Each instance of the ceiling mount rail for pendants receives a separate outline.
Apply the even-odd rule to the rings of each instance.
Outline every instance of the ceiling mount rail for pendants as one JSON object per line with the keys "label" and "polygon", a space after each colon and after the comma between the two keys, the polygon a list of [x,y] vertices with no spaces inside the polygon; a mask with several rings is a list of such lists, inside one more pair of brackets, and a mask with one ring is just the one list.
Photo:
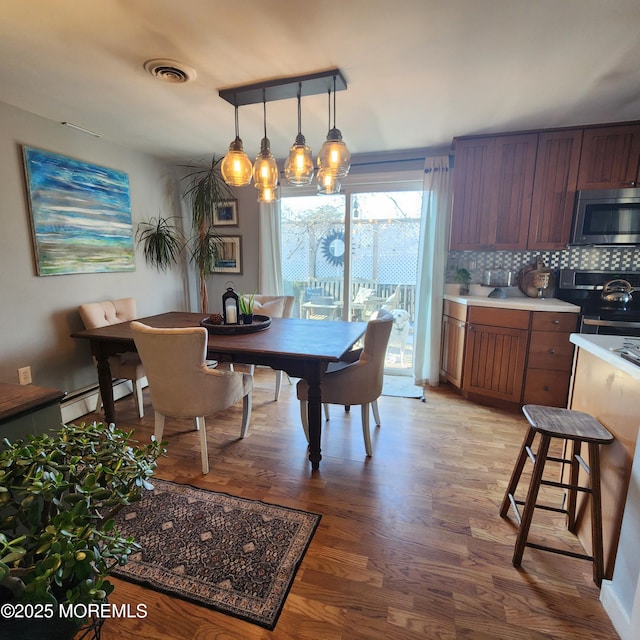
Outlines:
{"label": "ceiling mount rail for pendants", "polygon": [[274,78],[249,84],[219,89],[219,96],[235,107],[292,98],[297,98],[299,91],[301,96],[323,94],[330,90],[340,91],[347,89],[347,83],[339,67],[303,75]]}

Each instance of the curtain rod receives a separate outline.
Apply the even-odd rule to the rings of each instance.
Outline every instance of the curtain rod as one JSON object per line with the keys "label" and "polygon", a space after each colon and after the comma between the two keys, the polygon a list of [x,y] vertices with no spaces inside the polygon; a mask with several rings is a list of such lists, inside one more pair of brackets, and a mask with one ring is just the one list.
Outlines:
{"label": "curtain rod", "polygon": [[[403,163],[420,161],[423,162],[428,157],[435,157],[433,156],[425,155],[425,156],[409,158],[405,158],[389,160],[376,160],[361,162],[353,162],[351,166],[354,167],[359,167],[375,165],[380,164],[388,164]],[[448,154],[450,162],[450,167],[454,166],[453,165],[453,155]]]}

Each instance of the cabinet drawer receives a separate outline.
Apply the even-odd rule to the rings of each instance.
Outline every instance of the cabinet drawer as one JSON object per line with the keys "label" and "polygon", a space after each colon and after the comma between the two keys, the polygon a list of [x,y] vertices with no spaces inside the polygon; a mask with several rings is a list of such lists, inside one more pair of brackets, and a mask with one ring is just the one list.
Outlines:
{"label": "cabinet drawer", "polygon": [[569,340],[569,333],[557,333],[550,331],[535,331],[531,333],[527,366],[534,369],[547,369],[559,371],[570,371],[572,364],[574,346]]}
{"label": "cabinet drawer", "polygon": [[467,306],[462,304],[447,300],[444,300],[443,309],[443,315],[452,317],[465,322],[467,317]]}
{"label": "cabinet drawer", "polygon": [[571,373],[567,372],[554,371],[535,369],[527,369],[523,398],[523,404],[537,404],[547,406],[566,407]]}
{"label": "cabinet drawer", "polygon": [[530,312],[522,310],[474,306],[470,306],[468,312],[468,322],[471,324],[520,329],[528,329]]}
{"label": "cabinet drawer", "polygon": [[564,332],[571,332],[575,331],[577,326],[578,314],[557,312],[542,312],[536,311],[532,313],[532,320],[531,327],[532,331],[544,331],[549,332],[553,331]]}

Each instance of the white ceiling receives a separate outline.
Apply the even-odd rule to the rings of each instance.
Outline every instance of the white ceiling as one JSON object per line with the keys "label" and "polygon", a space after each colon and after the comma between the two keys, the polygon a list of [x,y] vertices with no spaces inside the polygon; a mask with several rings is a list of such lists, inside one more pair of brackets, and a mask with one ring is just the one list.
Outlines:
{"label": "white ceiling", "polygon": [[[347,80],[349,90],[337,93],[337,123],[352,153],[446,146],[458,135],[640,119],[640,0],[324,0],[316,2],[285,0],[1,0],[0,17],[0,100],[58,122],[68,121],[100,133],[104,139],[165,158],[184,160],[224,154],[234,136],[234,108],[218,97],[218,89],[277,77],[309,73],[339,66]],[[273,153],[283,159],[297,132],[296,100],[267,103],[267,125]],[[328,131],[327,94],[302,98],[302,131],[316,152]],[[197,79],[181,86],[159,81],[143,70],[143,63],[150,58],[170,58],[196,69]],[[240,131],[248,155],[256,156],[262,134],[262,104],[246,106],[239,109]]]}

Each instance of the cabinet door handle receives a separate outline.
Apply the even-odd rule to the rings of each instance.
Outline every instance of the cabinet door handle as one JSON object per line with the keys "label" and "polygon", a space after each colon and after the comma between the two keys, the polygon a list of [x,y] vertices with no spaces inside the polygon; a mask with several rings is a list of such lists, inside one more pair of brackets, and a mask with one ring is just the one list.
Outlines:
{"label": "cabinet door handle", "polygon": [[551,390],[550,386],[548,385],[546,385],[543,387],[544,391],[548,391],[547,392]]}
{"label": "cabinet door handle", "polygon": [[552,319],[552,323],[556,325],[558,325],[560,323],[558,319],[554,319],[553,321]]}
{"label": "cabinet door handle", "polygon": [[550,348],[548,351],[549,354],[551,355],[555,355],[556,353],[556,352],[554,348]]}
{"label": "cabinet door handle", "polygon": [[474,331],[474,327],[473,325],[469,325],[468,328],[469,331]]}
{"label": "cabinet door handle", "polygon": [[463,322],[460,322],[458,325],[459,328],[463,328],[465,326]]}

